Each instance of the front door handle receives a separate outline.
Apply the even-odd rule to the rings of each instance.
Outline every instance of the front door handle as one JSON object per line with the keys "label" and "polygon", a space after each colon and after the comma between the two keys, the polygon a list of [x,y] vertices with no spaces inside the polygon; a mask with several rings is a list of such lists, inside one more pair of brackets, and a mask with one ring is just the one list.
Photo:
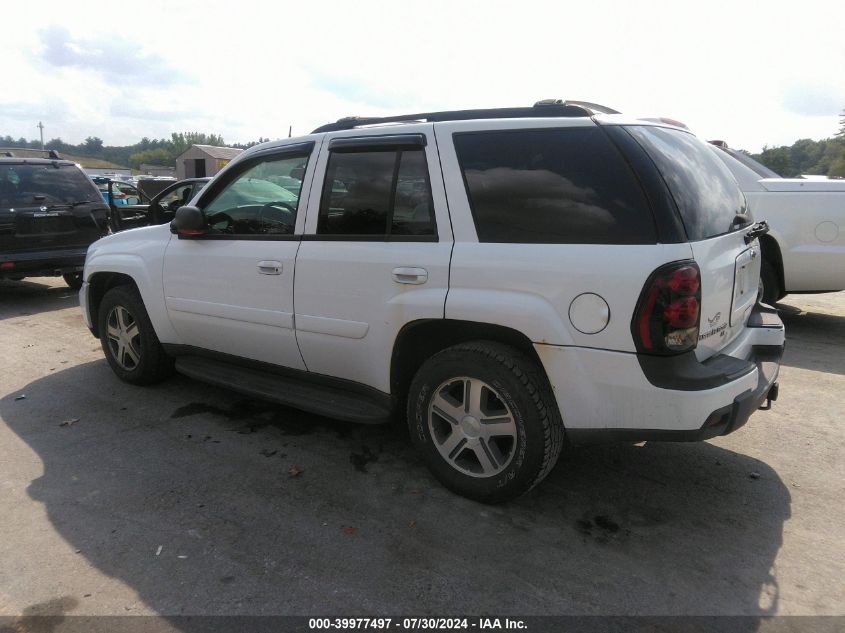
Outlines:
{"label": "front door handle", "polygon": [[428,278],[428,273],[426,269],[414,267],[398,267],[393,269],[392,274],[392,278],[396,283],[405,284],[413,284],[417,285],[426,283]]}
{"label": "front door handle", "polygon": [[279,275],[282,273],[283,269],[282,263],[278,261],[262,261],[257,264],[258,271],[260,274],[271,275]]}

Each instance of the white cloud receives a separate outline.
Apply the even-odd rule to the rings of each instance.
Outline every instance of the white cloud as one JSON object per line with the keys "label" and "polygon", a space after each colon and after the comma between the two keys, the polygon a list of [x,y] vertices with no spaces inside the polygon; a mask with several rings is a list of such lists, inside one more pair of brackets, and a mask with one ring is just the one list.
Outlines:
{"label": "white cloud", "polygon": [[706,138],[723,138],[734,146],[755,150],[805,137],[822,138],[836,133],[839,113],[845,106],[845,48],[834,2],[803,2],[800,8],[771,1],[763,12],[757,4],[743,2],[695,4],[680,2],[627,3],[596,0],[590,3],[441,1],[288,3],[244,1],[222,5],[178,2],[148,2],[142,9],[120,13],[119,19],[99,2],[41,1],[37,14],[19,3],[5,7],[4,21],[13,25],[0,43],[0,68],[5,83],[0,98],[0,133],[35,138],[37,121],[43,118],[48,136],[76,142],[94,134],[109,144],[132,143],[143,137],[167,137],[171,131],[192,130],[218,133],[231,142],[286,136],[289,124],[297,134],[350,114],[371,115],[443,109],[528,105],[544,97],[576,98],[603,103],[627,113],[678,118]]}

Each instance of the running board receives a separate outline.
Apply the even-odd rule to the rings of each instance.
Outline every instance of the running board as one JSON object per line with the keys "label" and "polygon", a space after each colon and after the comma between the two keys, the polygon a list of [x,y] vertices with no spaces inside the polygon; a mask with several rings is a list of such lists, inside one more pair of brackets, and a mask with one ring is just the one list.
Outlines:
{"label": "running board", "polygon": [[392,413],[389,395],[360,393],[329,384],[322,384],[313,377],[298,378],[290,375],[279,375],[237,365],[219,360],[195,356],[180,356],[175,359],[175,367],[177,371],[193,379],[227,388],[237,392],[288,406],[319,415],[355,423],[378,424],[390,421]]}

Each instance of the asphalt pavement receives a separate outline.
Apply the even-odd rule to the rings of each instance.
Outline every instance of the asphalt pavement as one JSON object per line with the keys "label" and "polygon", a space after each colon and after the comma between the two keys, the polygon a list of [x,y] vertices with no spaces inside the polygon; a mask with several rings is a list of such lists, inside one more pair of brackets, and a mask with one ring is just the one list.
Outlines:
{"label": "asphalt pavement", "polygon": [[107,366],[98,342],[84,327],[76,296],[58,280],[0,281],[0,582],[0,615],[396,614],[600,615],[845,615],[845,440],[841,412],[845,407],[845,293],[789,297],[779,306],[788,329],[779,400],[734,434],[702,443],[599,446],[566,451],[549,478],[529,495],[503,506],[485,506],[451,494],[430,476],[399,426],[356,426],[257,401],[178,376],[160,385],[140,389],[120,382]]}

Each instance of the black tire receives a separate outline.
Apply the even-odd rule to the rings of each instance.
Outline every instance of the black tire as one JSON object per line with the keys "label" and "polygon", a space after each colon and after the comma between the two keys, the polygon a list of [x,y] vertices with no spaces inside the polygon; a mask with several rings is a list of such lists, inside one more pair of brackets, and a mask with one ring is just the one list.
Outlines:
{"label": "black tire", "polygon": [[74,290],[80,290],[82,286],[83,280],[82,272],[78,272],[74,273],[63,274],[63,278],[68,287]]}
{"label": "black tire", "polygon": [[760,277],[761,293],[760,291],[762,302],[773,306],[779,300],[785,296],[781,289],[779,278],[773,266],[768,260],[764,259],[761,265],[761,279]]}
{"label": "black tire", "polygon": [[[551,471],[559,456],[564,442],[564,429],[557,406],[546,377],[536,363],[520,352],[506,345],[487,341],[475,341],[447,348],[428,359],[417,372],[409,389],[407,411],[411,438],[434,476],[446,487],[460,495],[485,503],[498,503],[508,501],[528,491],[536,485]],[[457,385],[464,379],[481,382],[488,391],[487,398],[507,408],[515,428],[515,439],[506,438],[507,446],[502,450],[496,449],[496,456],[511,455],[510,460],[490,461],[502,470],[489,476],[484,475],[484,467],[473,476],[455,464],[465,452],[469,469],[475,449],[464,444],[451,463],[439,452],[446,443],[432,436],[445,419],[429,413],[433,398],[448,393],[450,382]],[[445,422],[449,436],[463,426]]]}
{"label": "black tire", "polygon": [[[132,384],[141,385],[153,384],[169,377],[173,372],[173,359],[165,353],[156,335],[140,295],[134,286],[122,285],[111,289],[103,296],[98,313],[98,329],[103,350],[107,360],[112,369],[120,379]],[[137,332],[132,339],[132,350],[138,361],[132,361],[131,355],[123,353],[124,359],[118,359],[120,344],[109,335],[109,324],[119,324],[115,320],[120,310],[125,310],[132,319],[126,319],[128,325],[137,325]]]}

